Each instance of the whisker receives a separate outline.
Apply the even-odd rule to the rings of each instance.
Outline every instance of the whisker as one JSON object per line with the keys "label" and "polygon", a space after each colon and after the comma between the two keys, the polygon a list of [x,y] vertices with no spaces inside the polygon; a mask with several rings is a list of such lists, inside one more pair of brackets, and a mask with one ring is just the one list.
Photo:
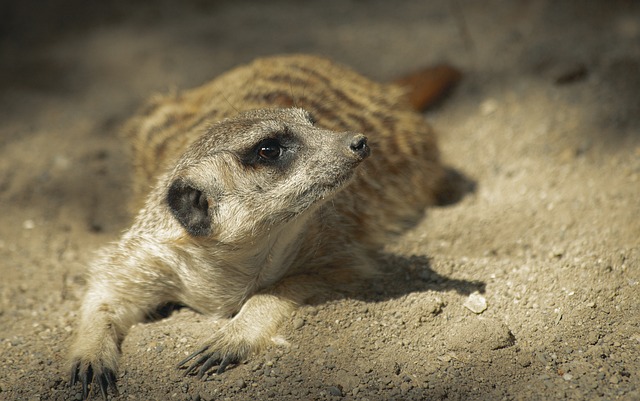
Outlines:
{"label": "whisker", "polygon": [[299,108],[296,97],[295,97],[293,89],[293,85],[290,74],[289,76],[289,86],[292,102],[294,106],[294,107]]}
{"label": "whisker", "polygon": [[241,111],[233,105],[230,101],[228,97],[225,93],[221,93],[221,94],[225,101],[232,109],[238,113],[242,112]]}

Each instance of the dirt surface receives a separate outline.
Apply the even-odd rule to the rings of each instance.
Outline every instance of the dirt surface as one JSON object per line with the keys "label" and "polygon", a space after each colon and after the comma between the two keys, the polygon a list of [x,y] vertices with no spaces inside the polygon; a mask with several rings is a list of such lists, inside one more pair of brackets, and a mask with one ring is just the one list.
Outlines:
{"label": "dirt surface", "polygon": [[632,1],[442,1],[204,2],[86,2],[66,0],[1,3],[0,12],[0,206],[0,400],[80,400],[80,388],[68,388],[65,355],[73,331],[84,286],[84,268],[100,246],[116,239],[131,221],[127,209],[130,168],[125,145],[117,136],[119,126],[150,94],[195,86],[234,66],[262,55],[302,52],[327,55],[375,79],[386,80],[425,65],[448,61],[464,70],[464,79],[442,105],[426,114],[439,133],[446,163],[475,181],[475,191],[453,205],[433,208],[414,230],[386,249],[389,274],[361,294],[347,294],[298,310],[268,350],[220,376],[212,374],[203,381],[183,376],[174,366],[215,329],[205,318],[185,308],[174,312],[168,318],[135,326],[124,342],[119,377],[120,400],[300,400],[435,400],[640,399],[640,3]]}

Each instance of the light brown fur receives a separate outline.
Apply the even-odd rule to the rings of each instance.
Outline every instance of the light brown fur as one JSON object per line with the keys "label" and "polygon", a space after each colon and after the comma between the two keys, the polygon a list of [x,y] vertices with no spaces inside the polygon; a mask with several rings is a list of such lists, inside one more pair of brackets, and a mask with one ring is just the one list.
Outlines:
{"label": "light brown fur", "polygon": [[[418,221],[426,206],[434,201],[444,175],[433,134],[422,115],[412,109],[402,88],[373,82],[347,68],[318,57],[299,55],[261,59],[233,70],[200,87],[155,99],[127,124],[126,133],[133,146],[135,203],[141,208],[132,226],[116,244],[106,247],[92,266],[75,341],[71,349],[72,382],[83,381],[85,398],[91,381],[96,382],[106,399],[107,387],[113,387],[120,344],[129,327],[166,302],[178,302],[215,318],[230,317],[222,329],[206,340],[203,348],[182,364],[193,361],[188,370],[202,375],[216,365],[221,373],[227,364],[236,362],[261,349],[295,307],[324,289],[355,282],[376,272],[373,256],[388,239]],[[273,136],[284,153],[273,163],[256,156],[261,148],[273,151]],[[369,137],[367,146],[359,132]],[[307,111],[318,121],[313,125]],[[369,146],[373,155],[367,159]]]}

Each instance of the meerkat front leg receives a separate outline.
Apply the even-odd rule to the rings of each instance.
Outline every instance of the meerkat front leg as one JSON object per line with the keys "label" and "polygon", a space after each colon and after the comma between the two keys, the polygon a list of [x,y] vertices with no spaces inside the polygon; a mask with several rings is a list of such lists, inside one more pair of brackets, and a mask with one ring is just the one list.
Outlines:
{"label": "meerkat front leg", "polygon": [[78,381],[82,383],[82,399],[88,398],[90,385],[96,381],[104,398],[107,399],[107,391],[110,386],[117,393],[115,381],[121,342],[130,326],[141,319],[143,314],[141,310],[112,294],[109,289],[99,288],[93,288],[86,294],[81,313],[81,318],[76,337],[71,350],[71,386],[75,385]]}
{"label": "meerkat front leg", "polygon": [[160,281],[157,273],[154,281],[143,269],[130,270],[135,261],[128,260],[131,263],[114,263],[122,260],[116,255],[111,255],[95,264],[89,282],[89,287],[83,301],[79,325],[70,352],[70,381],[71,387],[80,381],[82,385],[82,398],[86,400],[97,383],[104,401],[106,400],[109,387],[117,395],[116,376],[121,344],[130,327],[134,324],[141,321],[162,302],[163,284],[154,284]]}
{"label": "meerkat front leg", "polygon": [[294,310],[308,298],[318,293],[324,289],[324,283],[315,276],[302,275],[289,277],[284,279],[273,287],[255,294],[248,299],[237,314],[208,339],[203,346],[183,360],[177,364],[178,368],[187,366],[184,376],[197,372],[197,377],[201,378],[213,367],[217,366],[216,374],[223,373],[230,364],[236,364],[247,358],[250,354],[260,350],[266,346],[282,321],[289,317]]}

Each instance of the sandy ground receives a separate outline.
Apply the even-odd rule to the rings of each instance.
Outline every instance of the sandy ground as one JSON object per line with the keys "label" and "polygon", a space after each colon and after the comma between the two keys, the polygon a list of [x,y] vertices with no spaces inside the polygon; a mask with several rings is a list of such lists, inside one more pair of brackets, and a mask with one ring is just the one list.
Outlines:
{"label": "sandy ground", "polygon": [[[303,52],[327,55],[376,79],[387,80],[420,66],[448,60],[463,70],[466,77],[442,105],[425,114],[439,132],[446,163],[476,181],[476,190],[454,205],[433,208],[414,230],[387,248],[389,275],[365,292],[305,307],[283,326],[277,344],[221,376],[211,375],[204,381],[182,376],[173,366],[212,330],[204,318],[185,308],[162,320],[135,326],[124,342],[119,378],[120,400],[259,400],[420,400],[640,399],[640,3],[632,1],[459,1],[452,5],[446,1],[205,2],[96,2],[64,1],[2,2],[0,14],[0,400],[80,400],[80,389],[67,387],[66,351],[75,326],[87,263],[100,246],[117,238],[131,219],[127,212],[129,167],[125,144],[117,138],[118,127],[152,93],[195,86],[238,64],[264,54]],[[477,315],[464,305],[475,290],[487,301],[487,309]]]}

